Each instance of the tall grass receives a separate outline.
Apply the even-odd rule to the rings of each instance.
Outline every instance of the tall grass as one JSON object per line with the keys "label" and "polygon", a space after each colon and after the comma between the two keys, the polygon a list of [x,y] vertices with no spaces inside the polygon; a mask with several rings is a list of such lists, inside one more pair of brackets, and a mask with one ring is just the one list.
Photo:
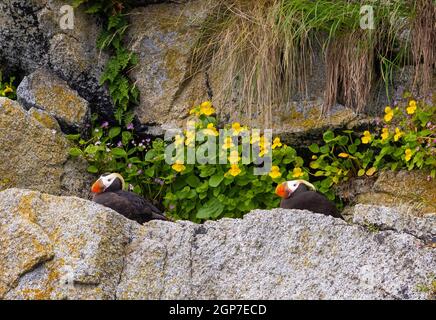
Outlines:
{"label": "tall grass", "polygon": [[[198,43],[194,51],[194,65],[208,70],[212,77],[220,77],[214,84],[214,94],[219,100],[238,104],[241,111],[250,118],[254,115],[263,115],[266,124],[271,122],[272,108],[289,103],[297,96],[309,97],[308,83],[313,75],[315,48],[321,48],[325,61],[326,75],[324,106],[325,113],[338,101],[359,112],[363,111],[368,103],[372,88],[378,79],[384,81],[387,89],[391,85],[393,69],[407,63],[410,42],[401,40],[408,29],[412,28],[414,60],[422,69],[416,73],[416,78],[421,80],[420,85],[428,88],[431,81],[431,74],[434,69],[434,48],[436,44],[434,34],[434,6],[431,0],[372,1],[375,19],[375,30],[363,30],[359,27],[361,6],[369,1],[345,0],[219,0],[204,24]],[[431,36],[426,36],[421,33],[430,31]]]}

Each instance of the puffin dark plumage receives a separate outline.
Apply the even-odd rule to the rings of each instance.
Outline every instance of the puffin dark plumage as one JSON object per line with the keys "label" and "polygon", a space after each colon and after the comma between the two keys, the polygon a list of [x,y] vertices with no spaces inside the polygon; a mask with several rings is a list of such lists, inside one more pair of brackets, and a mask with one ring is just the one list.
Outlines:
{"label": "puffin dark plumage", "polygon": [[168,220],[158,208],[145,199],[134,193],[123,190],[125,183],[123,177],[117,173],[112,173],[108,174],[104,174],[92,185],[91,190],[94,194],[93,201],[110,208],[116,211],[129,219],[134,220],[142,224],[142,223],[157,219],[162,220]]}
{"label": "puffin dark plumage", "polygon": [[281,208],[290,209],[299,209],[303,210],[305,209],[316,213],[320,213],[326,215],[330,215],[337,218],[342,218],[338,212],[335,205],[324,196],[316,192],[316,188],[311,184],[304,180],[295,180],[291,181],[286,181],[276,187],[276,194],[282,198],[280,205]]}

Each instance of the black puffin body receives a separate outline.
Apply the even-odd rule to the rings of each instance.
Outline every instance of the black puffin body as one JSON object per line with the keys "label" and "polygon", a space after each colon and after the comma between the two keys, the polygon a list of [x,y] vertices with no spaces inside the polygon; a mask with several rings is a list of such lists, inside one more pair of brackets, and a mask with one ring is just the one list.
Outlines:
{"label": "black puffin body", "polygon": [[101,176],[93,185],[91,190],[94,194],[93,201],[110,208],[121,214],[127,218],[142,223],[152,220],[168,220],[158,208],[145,199],[134,193],[125,191],[123,190],[124,180],[119,174],[107,174]]}
{"label": "black puffin body", "polygon": [[[309,189],[307,185],[303,183],[299,183],[295,190],[293,192],[292,190],[285,196],[282,195],[284,191],[279,190],[281,186],[277,187],[277,192],[283,199],[281,200],[280,207],[286,209],[295,209],[308,210],[316,213],[320,213],[326,215],[330,215],[337,218],[342,218],[338,212],[336,206],[331,202],[324,196],[320,194],[315,191]],[[288,187],[284,186],[281,188],[284,189]],[[291,184],[294,181],[290,181]],[[285,182],[284,184],[289,183]]]}

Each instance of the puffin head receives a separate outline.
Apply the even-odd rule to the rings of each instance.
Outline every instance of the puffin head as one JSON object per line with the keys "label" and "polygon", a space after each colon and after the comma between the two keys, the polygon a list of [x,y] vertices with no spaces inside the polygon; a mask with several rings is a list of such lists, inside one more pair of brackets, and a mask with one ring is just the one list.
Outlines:
{"label": "puffin head", "polygon": [[275,192],[277,195],[285,199],[289,198],[298,188],[298,187],[302,184],[306,186],[314,191],[316,191],[316,189],[314,185],[304,180],[293,180],[289,181],[286,181],[278,185]]}
{"label": "puffin head", "polygon": [[99,179],[92,185],[91,190],[92,192],[97,194],[102,193],[106,191],[116,191],[124,189],[125,185],[124,179],[123,178],[120,174],[116,173],[108,173],[101,175]]}

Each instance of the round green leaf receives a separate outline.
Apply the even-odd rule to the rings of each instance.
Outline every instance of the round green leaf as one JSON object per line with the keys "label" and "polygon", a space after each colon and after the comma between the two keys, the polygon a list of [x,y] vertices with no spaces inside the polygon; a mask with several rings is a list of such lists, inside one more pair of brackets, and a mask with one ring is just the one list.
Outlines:
{"label": "round green leaf", "polygon": [[82,151],[78,148],[71,148],[69,151],[69,153],[70,155],[75,157],[80,156],[82,155]]}
{"label": "round green leaf", "polygon": [[109,137],[112,138],[113,138],[119,135],[121,131],[121,128],[119,127],[113,127],[115,128],[111,128],[109,131]]}
{"label": "round green leaf", "polygon": [[326,142],[328,142],[334,139],[334,133],[330,130],[326,131],[323,135],[323,140]]}
{"label": "round green leaf", "polygon": [[309,150],[313,153],[319,153],[320,150],[318,145],[314,143],[309,146]]}
{"label": "round green leaf", "polygon": [[87,171],[91,173],[98,173],[98,168],[92,165],[90,165],[89,167],[88,165]]}
{"label": "round green leaf", "polygon": [[111,153],[116,157],[126,157],[127,155],[127,154],[124,149],[119,148],[115,148],[111,150]]}
{"label": "round green leaf", "polygon": [[220,175],[219,173],[210,177],[209,182],[209,186],[214,188],[219,186],[219,185],[222,181],[224,179],[224,175],[221,173]]}

